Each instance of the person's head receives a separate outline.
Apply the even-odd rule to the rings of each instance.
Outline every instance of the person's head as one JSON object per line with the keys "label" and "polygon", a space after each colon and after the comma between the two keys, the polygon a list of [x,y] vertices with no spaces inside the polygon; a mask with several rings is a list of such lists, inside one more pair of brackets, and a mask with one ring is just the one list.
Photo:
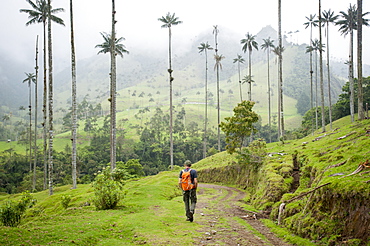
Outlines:
{"label": "person's head", "polygon": [[184,163],[185,168],[186,167],[189,167],[190,169],[191,165],[191,161],[190,160],[186,160]]}

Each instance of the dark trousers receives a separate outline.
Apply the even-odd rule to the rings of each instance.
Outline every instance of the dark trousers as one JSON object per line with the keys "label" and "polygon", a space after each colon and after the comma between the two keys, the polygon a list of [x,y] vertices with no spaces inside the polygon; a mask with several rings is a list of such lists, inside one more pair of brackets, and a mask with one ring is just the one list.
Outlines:
{"label": "dark trousers", "polygon": [[190,216],[190,213],[194,214],[195,210],[196,202],[197,202],[196,189],[191,189],[193,190],[183,191],[183,200],[185,204],[185,207],[186,215],[189,219]]}

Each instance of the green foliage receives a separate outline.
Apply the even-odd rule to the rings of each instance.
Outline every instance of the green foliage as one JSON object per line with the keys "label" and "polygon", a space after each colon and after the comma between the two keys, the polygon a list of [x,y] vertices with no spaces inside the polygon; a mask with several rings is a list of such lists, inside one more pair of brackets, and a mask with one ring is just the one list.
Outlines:
{"label": "green foliage", "polygon": [[226,149],[228,153],[234,153],[237,148],[241,149],[246,138],[256,131],[256,130],[252,123],[258,122],[258,116],[252,109],[255,103],[251,101],[243,101],[237,105],[234,109],[234,116],[225,118],[226,122],[221,122],[220,126],[221,130],[225,132],[226,138]]}
{"label": "green foliage", "polygon": [[0,208],[0,217],[1,223],[5,226],[15,227],[19,225],[21,221],[22,217],[27,209],[33,206],[36,202],[33,198],[29,193],[23,193],[19,201],[15,202],[10,200],[6,202]]}
{"label": "green foliage", "polygon": [[[343,93],[339,95],[339,98],[337,102],[333,107],[333,119],[335,120],[341,118],[350,114],[350,93],[349,82],[346,82],[346,83],[342,88]],[[369,101],[370,95],[370,76],[366,78],[363,78],[363,90],[364,104]],[[358,94],[358,82],[356,78],[354,80],[354,98],[357,98]],[[354,105],[355,113],[357,113],[358,107],[358,100],[354,100]],[[365,108],[365,105],[362,106]]]}
{"label": "green foliage", "polygon": [[123,181],[122,177],[125,172],[121,169],[115,169],[112,173],[109,168],[105,168],[102,172],[97,175],[93,183],[94,193],[94,197],[92,201],[98,211],[99,210],[114,209],[118,203],[123,197],[122,188],[123,190]]}
{"label": "green foliage", "polygon": [[67,209],[72,198],[70,195],[64,194],[61,196],[61,203],[63,207],[63,208]]}

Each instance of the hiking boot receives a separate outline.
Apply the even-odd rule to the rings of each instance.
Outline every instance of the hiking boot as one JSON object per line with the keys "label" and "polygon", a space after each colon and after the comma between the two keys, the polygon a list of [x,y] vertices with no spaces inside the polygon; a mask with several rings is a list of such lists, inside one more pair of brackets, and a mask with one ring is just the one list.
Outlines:
{"label": "hiking boot", "polygon": [[193,222],[193,214],[191,211],[189,214],[189,218],[188,218],[190,222]]}

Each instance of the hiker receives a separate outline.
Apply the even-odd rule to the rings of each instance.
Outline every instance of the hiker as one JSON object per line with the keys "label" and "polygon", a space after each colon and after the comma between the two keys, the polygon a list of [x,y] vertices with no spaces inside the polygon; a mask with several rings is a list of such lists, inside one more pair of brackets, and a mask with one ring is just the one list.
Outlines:
{"label": "hiker", "polygon": [[193,216],[195,211],[196,201],[197,203],[196,191],[198,183],[197,178],[197,174],[196,170],[189,168],[191,167],[191,163],[188,159],[184,164],[185,169],[180,171],[179,178],[179,186],[181,190],[182,188],[183,194],[183,200],[185,204],[185,209],[186,213],[187,221],[193,222]]}

